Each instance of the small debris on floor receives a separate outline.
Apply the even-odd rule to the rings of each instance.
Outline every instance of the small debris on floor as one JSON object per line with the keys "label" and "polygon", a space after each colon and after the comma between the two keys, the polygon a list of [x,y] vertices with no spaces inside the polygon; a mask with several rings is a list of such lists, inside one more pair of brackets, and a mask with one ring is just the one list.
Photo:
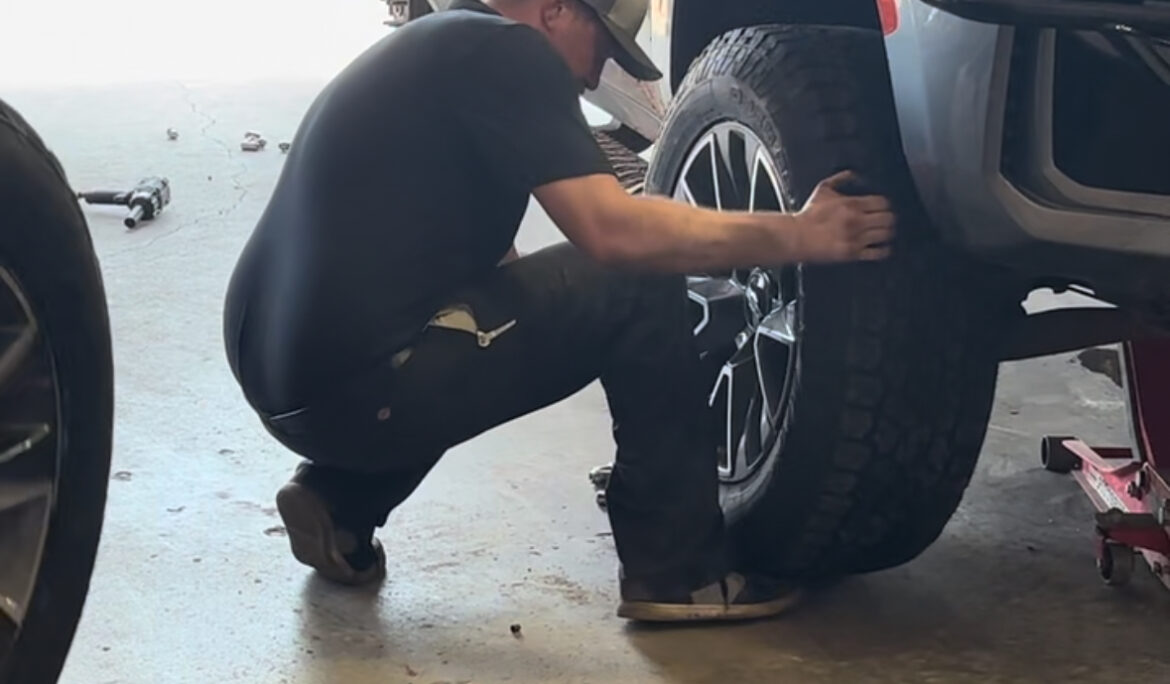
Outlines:
{"label": "small debris on floor", "polygon": [[260,133],[252,131],[247,131],[244,135],[244,139],[240,144],[242,151],[258,151],[266,147],[267,141]]}
{"label": "small debris on floor", "polygon": [[612,537],[613,533],[611,532],[600,532],[595,535],[597,537]]}
{"label": "small debris on floor", "polygon": [[1036,552],[1039,550],[1034,545],[1028,544],[1025,548],[1030,552]]}
{"label": "small debris on floor", "polygon": [[521,636],[522,627],[520,623],[515,623],[511,625],[510,630],[513,636],[517,637]]}
{"label": "small debris on floor", "polygon": [[414,670],[409,664],[403,666],[406,674],[411,677],[419,676],[419,672]]}
{"label": "small debris on floor", "polygon": [[235,453],[236,452],[232,449],[228,448],[223,448],[218,451],[219,455],[230,455]]}
{"label": "small debris on floor", "polygon": [[276,526],[268,528],[263,533],[268,536],[286,536],[287,532],[286,528],[283,526]]}
{"label": "small debris on floor", "polygon": [[173,141],[178,139],[179,133],[173,128],[167,128],[166,133],[168,140]]}
{"label": "small debris on floor", "polygon": [[172,513],[179,513],[185,510],[185,506],[178,506],[180,507],[172,508],[166,508],[167,512]]}
{"label": "small debris on floor", "polygon": [[291,147],[291,143],[282,141],[277,145],[282,153],[287,153]]}
{"label": "small debris on floor", "polygon": [[197,557],[193,559],[194,564],[195,563],[200,563],[202,562],[202,558],[201,557]]}
{"label": "small debris on floor", "polygon": [[128,471],[118,471],[112,476],[114,480],[123,481],[130,481],[133,476],[132,472]]}

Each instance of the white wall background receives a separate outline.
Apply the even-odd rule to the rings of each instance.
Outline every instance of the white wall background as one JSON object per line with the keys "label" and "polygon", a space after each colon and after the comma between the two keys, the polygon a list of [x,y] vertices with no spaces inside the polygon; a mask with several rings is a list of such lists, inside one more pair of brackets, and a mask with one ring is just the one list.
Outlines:
{"label": "white wall background", "polygon": [[390,30],[381,23],[387,17],[385,4],[376,0],[189,0],[0,0],[0,88],[76,85],[105,85],[168,80],[220,83],[292,78],[327,78],[378,37]]}

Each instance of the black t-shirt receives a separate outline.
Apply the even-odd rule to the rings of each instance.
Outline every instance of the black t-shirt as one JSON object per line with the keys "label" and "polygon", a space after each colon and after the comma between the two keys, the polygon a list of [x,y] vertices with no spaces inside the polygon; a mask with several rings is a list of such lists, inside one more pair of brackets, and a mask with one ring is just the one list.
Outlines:
{"label": "black t-shirt", "polygon": [[457,0],[451,9],[420,18],[382,39],[341,72],[318,96],[301,123],[276,188],[237,265],[227,293],[224,328],[228,359],[251,405],[267,414],[294,410],[408,344],[452,291],[490,272],[510,249],[533,188],[556,180],[612,171],[581,114],[578,82],[544,36],[530,27],[508,20],[475,0]]}

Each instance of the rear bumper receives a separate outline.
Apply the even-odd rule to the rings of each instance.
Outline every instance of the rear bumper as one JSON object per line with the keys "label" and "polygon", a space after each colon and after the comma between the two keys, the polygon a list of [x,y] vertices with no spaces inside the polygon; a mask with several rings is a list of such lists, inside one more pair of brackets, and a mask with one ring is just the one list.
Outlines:
{"label": "rear bumper", "polygon": [[[886,39],[893,87],[905,154],[927,212],[949,240],[976,254],[1036,276],[1065,279],[1126,296],[1170,298],[1170,197],[1085,187],[1062,173],[1053,161],[1050,130],[1052,113],[1052,31],[1041,32],[1032,67],[1021,72],[1015,47],[1016,28],[980,22],[936,10],[934,6],[966,10],[999,6],[1101,5],[1106,3],[996,1],[906,0],[901,3],[900,27]],[[1015,173],[1005,174],[1005,149],[1021,156]],[[1010,148],[1021,136],[1012,126],[1025,128],[1023,150]]]}

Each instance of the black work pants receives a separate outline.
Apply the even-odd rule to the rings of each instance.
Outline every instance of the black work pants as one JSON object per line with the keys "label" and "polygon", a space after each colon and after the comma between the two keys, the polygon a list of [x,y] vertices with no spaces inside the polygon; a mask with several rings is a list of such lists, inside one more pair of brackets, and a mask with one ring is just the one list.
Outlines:
{"label": "black work pants", "polygon": [[700,369],[683,277],[639,274],[602,267],[565,242],[504,265],[484,280],[454,294],[451,303],[468,306],[483,332],[506,328],[490,341],[459,330],[430,327],[415,341],[404,364],[388,363],[324,404],[269,422],[268,428],[284,443],[335,477],[322,477],[322,486],[355,523],[383,524],[390,511],[409,496],[446,450],[496,426],[562,400],[600,377],[609,402],[616,446],[615,466],[607,491],[608,513],[625,577],[698,586],[727,571],[723,519],[718,502],[715,438],[706,399],[711,384]]}

